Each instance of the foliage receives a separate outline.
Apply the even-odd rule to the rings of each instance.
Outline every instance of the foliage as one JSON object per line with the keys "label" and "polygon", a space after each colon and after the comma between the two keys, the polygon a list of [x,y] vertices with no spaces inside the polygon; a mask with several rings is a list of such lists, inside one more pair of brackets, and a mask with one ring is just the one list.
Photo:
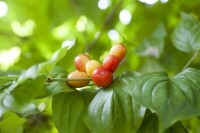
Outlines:
{"label": "foliage", "polygon": [[[55,1],[43,0],[17,0],[13,1],[5,1],[8,5],[8,14],[0,19],[0,123],[0,132],[5,133],[9,133],[13,132],[20,133],[24,132],[31,133],[37,132],[84,133],[102,133],[106,132],[113,133],[127,133],[131,132],[140,133],[173,133],[185,133],[189,132],[193,133],[200,132],[199,122],[200,108],[199,98],[200,90],[200,63],[199,56],[200,43],[199,36],[200,32],[199,19],[199,7],[200,3],[198,0],[188,1],[184,0],[180,1],[165,1],[161,0],[154,4],[148,4],[137,1],[128,0],[108,1],[108,7],[103,10],[99,9],[98,4],[103,0],[90,0],[86,1],[76,0],[59,0]],[[74,71],[74,57],[81,53],[88,53],[92,59],[101,61],[106,57],[111,46],[118,42],[122,42],[127,47],[127,54],[115,73],[115,78],[111,85],[105,89],[99,88],[93,85],[82,88],[74,89],[70,88],[66,83],[66,78],[69,72]],[[131,21],[127,23],[123,22],[122,18],[126,20],[127,16],[119,16],[128,10],[131,16]]]}
{"label": "foliage", "polygon": [[[151,73],[145,74],[135,79],[133,83],[130,84],[131,92],[131,94],[137,103],[148,108],[152,109],[152,112],[156,112],[159,118],[160,122],[160,130],[166,129],[167,128],[175,122],[181,120],[200,115],[198,109],[199,105],[198,100],[194,98],[199,96],[199,90],[200,82],[198,76],[200,73],[200,71],[195,69],[189,68],[171,78],[167,78],[169,77],[164,73]],[[166,116],[167,113],[167,118]]]}

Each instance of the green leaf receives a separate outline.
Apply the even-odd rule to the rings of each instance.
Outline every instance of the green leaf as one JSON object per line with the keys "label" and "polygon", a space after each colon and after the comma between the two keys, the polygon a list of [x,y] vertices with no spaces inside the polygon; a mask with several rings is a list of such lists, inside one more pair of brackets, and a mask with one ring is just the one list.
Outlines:
{"label": "green leaf", "polygon": [[35,65],[31,67],[19,76],[19,78],[8,84],[3,84],[3,86],[0,86],[0,98],[1,102],[0,105],[1,109],[0,110],[0,114],[2,114],[9,110],[12,111],[19,113],[22,115],[26,115],[32,113],[36,113],[37,111],[36,107],[35,106],[32,102],[32,100],[41,97],[47,96],[47,90],[44,89],[44,85],[46,81],[46,75],[50,73],[56,64],[60,59],[64,57],[68,49],[68,47],[63,47],[55,53],[51,60]]}
{"label": "green leaf", "polygon": [[46,77],[42,76],[40,76],[34,79],[28,79],[24,82],[22,83],[24,84],[17,84],[17,85],[16,87],[14,83],[10,88],[7,88],[9,89],[7,90],[12,89],[10,92],[10,94],[14,97],[19,100],[20,98],[22,101],[26,100],[24,101],[29,101],[37,97],[39,92],[41,92],[44,88],[44,82],[46,81]]}
{"label": "green leaf", "polygon": [[5,89],[9,87],[13,82],[13,80],[17,79],[15,77],[7,76],[1,76],[0,79],[0,93]]}
{"label": "green leaf", "polygon": [[66,55],[67,51],[69,48],[67,45],[66,47],[64,47],[60,49],[56,52],[55,53],[51,59],[51,60],[45,62],[38,65],[40,69],[40,72],[43,73],[50,73],[53,69],[57,62],[61,59]]}
{"label": "green leaf", "polygon": [[169,78],[167,74],[163,72],[150,73],[142,75],[138,77],[132,82],[130,86],[131,94],[136,103],[150,109],[154,112],[158,114],[160,122],[159,127],[159,131],[163,131],[169,127],[176,122],[180,120],[186,119],[200,115],[200,103],[198,99],[199,96],[200,98],[200,81],[199,74],[200,76],[200,71],[195,69],[189,68],[171,78]]}
{"label": "green leaf", "polygon": [[30,101],[34,99],[44,91],[44,83],[47,77],[41,76],[34,79],[28,79],[22,83],[15,81],[7,88],[0,94],[1,104],[2,108],[4,108],[4,109],[1,113],[6,112],[4,111],[9,110],[20,113],[20,114],[24,115],[35,112],[37,111],[35,106]]}
{"label": "green leaf", "polygon": [[144,39],[144,41],[140,44],[136,50],[137,53],[142,56],[149,56],[158,58],[163,51],[164,47],[164,39],[166,35],[166,30],[163,24],[160,24],[151,35]]}
{"label": "green leaf", "polygon": [[52,103],[52,112],[53,118],[55,125],[60,133],[90,133],[90,132],[82,120],[84,111],[87,107],[90,102],[94,96],[96,92],[94,89],[88,90],[87,89],[80,91],[76,91],[64,93],[63,92],[58,94],[54,95]]}
{"label": "green leaf", "polygon": [[51,114],[48,114],[47,111],[45,111],[43,112],[27,116],[26,118],[26,122],[23,125],[23,133],[59,133],[57,132],[53,132],[53,127],[55,128],[53,124],[53,122]]}
{"label": "green leaf", "polygon": [[57,62],[64,57],[68,49],[68,47],[64,47],[62,48],[56,52],[55,53],[51,59],[51,60],[37,64],[31,67],[26,71],[22,74],[20,76],[18,80],[22,82],[28,78],[34,78],[40,75],[45,74],[49,74],[53,69]]}
{"label": "green leaf", "polygon": [[138,72],[145,74],[143,73],[155,72],[159,72],[164,70],[164,69],[162,65],[159,61],[160,60],[150,57],[144,57],[146,58],[142,58],[142,62],[140,66],[138,71],[140,71]]}
{"label": "green leaf", "polygon": [[174,45],[178,50],[188,53],[193,53],[199,50],[200,50],[200,37],[199,39],[200,33],[200,27],[199,23],[197,19],[190,15],[185,13],[181,13],[181,20],[179,24],[178,24],[173,32],[172,37],[172,41]]}
{"label": "green leaf", "polygon": [[[159,121],[158,117],[155,113],[151,113],[151,111],[147,109],[145,113],[145,115],[142,123],[138,131],[136,132],[139,133],[159,133],[158,127],[159,125]],[[184,127],[181,122],[178,122],[176,123],[166,130],[164,133],[188,133],[188,132]]]}
{"label": "green leaf", "polygon": [[145,113],[145,115],[142,123],[140,127],[137,132],[138,133],[158,133],[158,121],[159,123],[157,115],[155,113],[151,113],[151,111],[147,109]]}
{"label": "green leaf", "polygon": [[[51,95],[53,95],[61,92],[72,91],[72,89],[68,86],[66,82],[51,82],[47,87],[47,88],[49,91]],[[55,66],[51,73],[50,74],[50,78],[65,78],[67,77],[67,73],[64,69],[64,68],[56,66]]]}
{"label": "green leaf", "polygon": [[91,102],[87,110],[84,120],[87,126],[91,132],[98,133],[103,133],[107,132],[112,133],[120,133],[124,132],[127,133],[131,133],[137,130],[141,124],[145,109],[135,103],[131,97],[129,93],[128,86],[131,81],[137,76],[138,76],[138,73],[137,73],[129,71],[120,76],[120,77],[116,78],[110,86],[104,90],[102,89],[94,98]]}
{"label": "green leaf", "polygon": [[12,83],[13,82],[10,82],[0,85],[0,92],[1,94],[3,90],[9,87]]}
{"label": "green leaf", "polygon": [[165,133],[189,133],[182,124],[181,122],[178,122],[176,123],[164,132]]}
{"label": "green leaf", "polygon": [[64,47],[62,48],[56,52],[55,53],[52,58],[51,60],[37,64],[31,67],[22,74],[19,76],[18,81],[19,82],[21,83],[25,81],[30,78],[36,78],[36,77],[41,75],[44,74],[49,74],[53,69],[57,62],[64,57],[68,49],[68,47]]}
{"label": "green leaf", "polygon": [[3,133],[22,133],[23,131],[23,127],[22,129],[23,124],[25,121],[25,119],[23,118],[18,117],[15,113],[11,112],[9,112],[5,113],[1,118],[0,123],[0,132]]}
{"label": "green leaf", "polygon": [[0,79],[0,86],[1,86],[7,83],[11,82],[15,79],[17,79],[9,76],[1,76]]}

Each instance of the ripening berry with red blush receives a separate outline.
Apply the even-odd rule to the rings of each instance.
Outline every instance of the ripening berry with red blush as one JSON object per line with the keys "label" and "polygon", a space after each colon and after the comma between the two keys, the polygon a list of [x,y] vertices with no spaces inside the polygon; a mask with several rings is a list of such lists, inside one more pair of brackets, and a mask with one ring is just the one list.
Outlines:
{"label": "ripening berry with red blush", "polygon": [[77,70],[84,72],[86,72],[86,64],[89,60],[90,62],[90,57],[88,55],[84,54],[79,54],[79,55],[75,57],[74,62]]}
{"label": "ripening berry with red blush", "polygon": [[108,57],[103,60],[103,62],[102,67],[103,67],[112,72],[114,72],[117,68],[120,62],[119,58],[113,55],[109,55]]}
{"label": "ripening berry with red blush", "polygon": [[126,48],[123,44],[119,43],[111,47],[109,54],[109,55],[113,55],[117,57],[118,57],[120,62],[122,61],[126,54]]}
{"label": "ripening berry with red blush", "polygon": [[113,73],[105,68],[104,67],[100,67],[96,69],[95,69],[92,74],[92,79],[94,83],[95,84],[99,87],[103,87],[104,88],[108,86],[112,83],[113,79]]}

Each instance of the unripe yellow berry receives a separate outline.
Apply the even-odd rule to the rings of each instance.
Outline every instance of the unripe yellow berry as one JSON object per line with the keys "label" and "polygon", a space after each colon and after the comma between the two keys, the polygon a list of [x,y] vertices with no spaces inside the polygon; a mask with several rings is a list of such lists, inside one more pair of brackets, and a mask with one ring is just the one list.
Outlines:
{"label": "unripe yellow berry", "polygon": [[98,61],[94,60],[91,60],[87,62],[86,65],[86,70],[87,74],[91,77],[94,70],[97,68],[101,67],[101,65]]}

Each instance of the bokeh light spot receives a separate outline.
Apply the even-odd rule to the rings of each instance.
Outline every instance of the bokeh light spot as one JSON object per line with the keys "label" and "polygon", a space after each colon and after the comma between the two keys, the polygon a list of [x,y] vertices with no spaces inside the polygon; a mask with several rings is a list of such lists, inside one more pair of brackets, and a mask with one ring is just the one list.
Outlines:
{"label": "bokeh light spot", "polygon": [[120,11],[119,18],[122,24],[123,23],[124,25],[128,25],[131,21],[132,17],[131,13],[127,10],[124,9]]}
{"label": "bokeh light spot", "polygon": [[116,30],[112,29],[108,31],[108,35],[110,39],[114,41],[118,40],[120,36],[119,35],[119,34]]}
{"label": "bokeh light spot", "polygon": [[3,1],[0,1],[0,17],[3,17],[7,14],[8,8],[7,4]]}
{"label": "bokeh light spot", "polygon": [[63,41],[62,46],[63,47],[64,47],[68,46],[69,48],[67,49],[69,49],[75,45],[75,39],[71,39],[73,40],[67,40]]}
{"label": "bokeh light spot", "polygon": [[11,23],[12,30],[13,30],[15,34],[21,37],[25,37],[30,36],[33,34],[33,30],[35,26],[35,22],[31,19],[29,19],[22,24],[17,20],[13,20]]}
{"label": "bokeh light spot", "polygon": [[14,47],[8,50],[4,50],[0,52],[0,69],[4,71],[8,70],[8,68],[14,64],[19,58],[21,51],[22,50],[18,47]]}
{"label": "bokeh light spot", "polygon": [[108,0],[99,0],[98,3],[98,5],[99,9],[104,10],[109,7],[110,3],[110,1]]}
{"label": "bokeh light spot", "polygon": [[162,3],[166,3],[170,0],[161,0]]}
{"label": "bokeh light spot", "polygon": [[147,4],[152,5],[156,3],[157,2],[159,1],[157,0],[139,0],[139,1],[144,3]]}
{"label": "bokeh light spot", "polygon": [[80,17],[77,22],[76,27],[77,30],[81,32],[82,32],[86,29],[87,21],[88,23],[87,18],[88,17],[83,16],[80,16]]}

